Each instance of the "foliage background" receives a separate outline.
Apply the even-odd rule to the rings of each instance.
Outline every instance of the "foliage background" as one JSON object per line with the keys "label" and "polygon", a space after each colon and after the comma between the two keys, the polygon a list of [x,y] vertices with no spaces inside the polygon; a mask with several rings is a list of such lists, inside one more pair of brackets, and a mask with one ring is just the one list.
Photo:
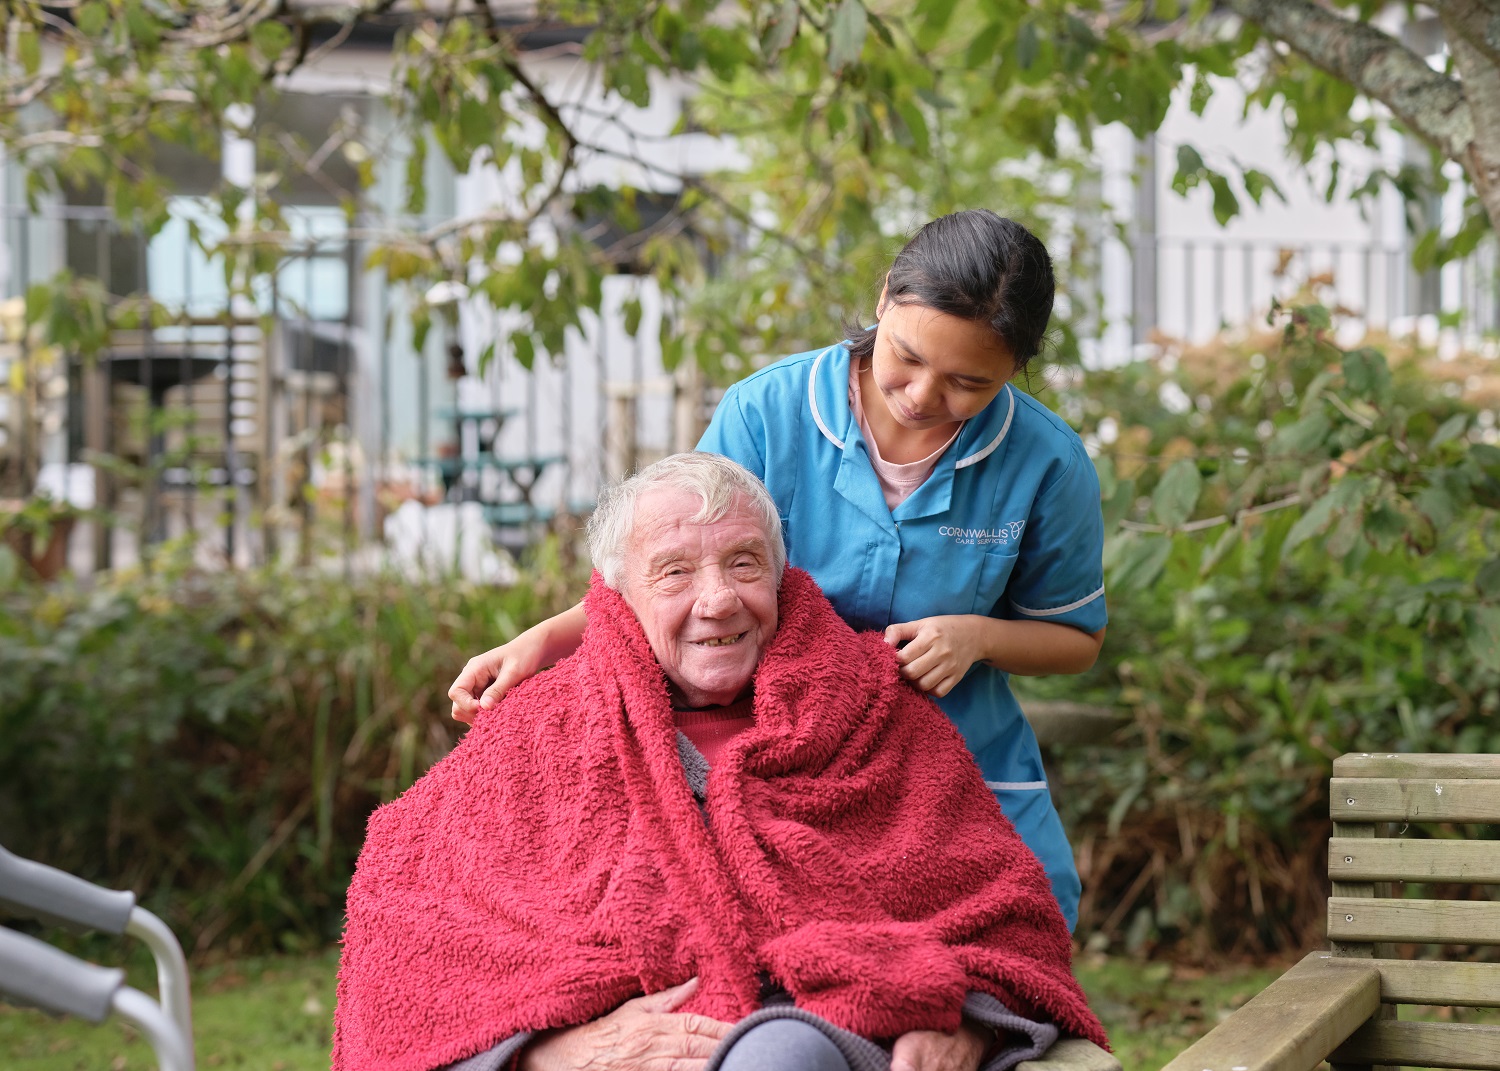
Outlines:
{"label": "foliage background", "polygon": [[[1313,942],[1320,926],[1322,785],[1332,755],[1351,748],[1494,750],[1500,652],[1500,465],[1491,370],[1376,340],[1350,351],[1335,345],[1332,316],[1310,296],[1267,332],[1081,380],[1040,373],[1035,387],[1096,445],[1110,533],[1107,564],[1113,623],[1102,661],[1086,679],[1028,683],[1034,694],[1087,695],[1128,708],[1131,722],[1106,749],[1059,755],[1061,798],[1089,888],[1082,927],[1104,944],[1205,956]],[[683,193],[676,208],[629,253],[664,286],[663,355],[732,379],[760,356],[826,342],[836,315],[867,313],[897,236],[936,212],[996,201],[1056,241],[1070,240],[1093,131],[1111,121],[1147,135],[1181,89],[1201,115],[1219,75],[1247,83],[1250,105],[1280,114],[1291,150],[1306,167],[1332,144],[1373,145],[1384,102],[1397,125],[1468,168],[1479,189],[1458,232],[1418,246],[1430,264],[1473,249],[1500,208],[1495,102],[1464,93],[1495,73],[1481,5],[1435,2],[1455,63],[1440,71],[1369,23],[1379,3],[934,0],[899,5],[853,0],[568,0],[534,5],[537,17],[593,25],[583,51],[616,99],[644,106],[662,77],[685,79],[698,94],[683,126],[740,140],[753,163],[735,176],[672,175],[639,152],[632,161]],[[198,949],[291,946],[336,936],[341,895],[369,808],[399,791],[452,742],[442,691],[465,656],[561,606],[583,583],[564,546],[531,567],[532,585],[501,592],[282,569],[208,578],[167,561],[87,587],[28,584],[0,553],[0,839],[13,849],[144,894]],[[283,179],[337,153],[355,176],[339,200],[388,286],[409,288],[418,339],[433,315],[421,298],[436,281],[464,282],[475,301],[520,314],[505,346],[526,364],[600,306],[603,276],[620,256],[549,222],[597,216],[634,231],[636,189],[577,189],[578,162],[617,151],[593,142],[518,62],[524,27],[496,18],[492,7],[389,24],[384,0],[336,7],[20,0],[0,29],[0,139],[36,197],[88,188],[121,219],[160,228],[170,191],[155,165],[164,148],[216,157],[227,137],[255,141],[257,180],[212,191],[226,284],[247,298],[289,253]],[[391,31],[390,131],[340,127],[316,147],[275,126],[275,102],[297,69],[365,20]],[[28,293],[25,314],[49,343],[86,355],[160,307],[63,274]],[[429,225],[425,159],[442,155],[456,172],[488,158],[520,178],[511,210]],[[1179,147],[1176,187],[1208,189],[1220,221],[1278,191],[1263,172]],[[1394,185],[1413,208],[1446,180],[1438,168],[1358,175],[1353,196]],[[400,211],[382,216],[372,198],[381,161],[398,168]]]}
{"label": "foliage background", "polygon": [[[1500,378],[1485,358],[1444,361],[1407,344],[1338,348],[1323,308],[1308,304],[1281,316],[1284,325],[1085,378],[1058,367],[1030,384],[1095,445],[1108,524],[1107,571],[1112,625],[1101,662],[1086,676],[1021,682],[1023,695],[1089,698],[1125,708],[1130,719],[1113,740],[1052,756],[1059,802],[1079,857],[1086,890],[1079,933],[1096,949],[1200,959],[1311,947],[1322,939],[1328,775],[1332,758],[1346,750],[1500,751],[1500,531],[1500,451],[1490,445]],[[93,878],[136,889],[200,951],[311,946],[338,936],[343,895],[370,808],[398,793],[453,743],[444,689],[469,654],[570,603],[586,578],[567,541],[552,541],[525,570],[526,582],[505,590],[277,570],[211,577],[171,566],[86,587],[10,581],[0,605],[0,843]]]}
{"label": "foliage background", "polygon": [[398,794],[453,745],[460,727],[449,720],[446,687],[478,642],[508,638],[526,624],[563,608],[580,583],[553,544],[543,549],[528,584],[502,590],[453,582],[418,583],[391,576],[345,579],[336,572],[203,574],[172,567],[89,586],[17,584],[0,597],[0,844],[113,887],[130,887],[177,929],[189,951],[295,948],[336,939],[342,930],[343,897],[371,809]]}
{"label": "foliage background", "polygon": [[1500,570],[1494,421],[1500,383],[1492,360],[1469,355],[1445,362],[1407,342],[1344,351],[1332,343],[1322,308],[1294,311],[1286,331],[1256,331],[1196,349],[1170,345],[1163,359],[1088,376],[1083,393],[1060,401],[1097,443],[1107,519],[1116,526],[1106,551],[1111,624],[1103,658],[1086,678],[1021,682],[1032,695],[1092,696],[1127,707],[1131,721],[1107,750],[1059,754],[1060,805],[1078,851],[1085,889],[1082,931],[1098,934],[1095,943],[1137,953],[1171,948],[1193,958],[1321,946],[1329,828],[1326,786],[1333,757],[1351,750],[1494,753],[1500,745],[1500,650],[1495,629]]}

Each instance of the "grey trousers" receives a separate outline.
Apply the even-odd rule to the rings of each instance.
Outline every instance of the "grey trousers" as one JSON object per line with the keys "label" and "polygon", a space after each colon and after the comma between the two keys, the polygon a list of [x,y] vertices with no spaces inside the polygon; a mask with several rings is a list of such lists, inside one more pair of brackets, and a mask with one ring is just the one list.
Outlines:
{"label": "grey trousers", "polygon": [[722,1054],[718,1063],[720,1071],[850,1071],[849,1064],[833,1041],[822,1031],[807,1022],[790,1018],[769,1019],[753,1027],[734,1040]]}

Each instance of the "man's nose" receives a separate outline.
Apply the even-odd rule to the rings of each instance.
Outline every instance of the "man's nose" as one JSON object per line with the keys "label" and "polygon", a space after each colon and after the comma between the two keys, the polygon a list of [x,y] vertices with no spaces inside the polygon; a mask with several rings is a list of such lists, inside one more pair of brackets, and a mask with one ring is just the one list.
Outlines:
{"label": "man's nose", "polygon": [[700,616],[711,618],[723,618],[731,615],[737,610],[739,602],[738,598],[731,586],[718,576],[709,576],[697,600],[696,609]]}

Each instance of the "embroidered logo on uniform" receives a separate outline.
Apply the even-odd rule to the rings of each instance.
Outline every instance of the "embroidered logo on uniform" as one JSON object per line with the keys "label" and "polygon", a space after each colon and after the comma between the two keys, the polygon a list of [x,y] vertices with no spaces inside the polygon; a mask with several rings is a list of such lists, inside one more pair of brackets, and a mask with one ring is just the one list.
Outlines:
{"label": "embroidered logo on uniform", "polygon": [[957,545],[1006,545],[1019,542],[1026,522],[1023,520],[1010,522],[997,528],[965,528],[950,526],[943,526],[938,529],[938,535],[952,539]]}

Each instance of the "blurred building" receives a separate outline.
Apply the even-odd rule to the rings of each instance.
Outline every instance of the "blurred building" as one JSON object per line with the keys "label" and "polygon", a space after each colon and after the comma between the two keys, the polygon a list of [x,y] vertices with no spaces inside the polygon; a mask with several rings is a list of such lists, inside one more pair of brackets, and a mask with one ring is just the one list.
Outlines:
{"label": "blurred building", "polygon": [[[480,515],[501,542],[518,546],[588,510],[603,480],[696,442],[715,397],[688,368],[666,374],[657,341],[660,294],[625,254],[605,283],[603,312],[528,369],[501,349],[481,372],[480,357],[509,327],[457,285],[426,295],[441,315],[418,353],[401,293],[366,263],[374,241],[346,216],[339,191],[355,189],[365,145],[379,144],[372,218],[397,218],[407,156],[386,101],[394,25],[362,27],[294,74],[271,106],[240,121],[275,124],[313,165],[286,169],[275,191],[293,238],[291,254],[250,300],[231,301],[222,266],[203,251],[226,232],[204,198],[223,182],[247,187],[259,174],[253,141],[228,138],[218,160],[169,152],[165,169],[175,188],[170,222],[150,238],[103,207],[98,189],[26,201],[26,177],[15,165],[0,169],[0,499],[23,500],[39,489],[101,512],[73,532],[70,560],[81,571],[137,561],[142,543],[201,533],[204,561],[250,563],[294,553],[307,560],[320,552],[310,535],[318,531],[347,558],[384,532],[386,518],[408,502],[465,509],[438,527],[469,532]],[[1492,249],[1424,276],[1412,272],[1407,207],[1389,190],[1371,207],[1317,193],[1325,179],[1286,160],[1277,120],[1260,112],[1244,119],[1240,87],[1220,80],[1206,114],[1194,117],[1182,92],[1160,132],[1143,143],[1114,128],[1098,136],[1097,177],[1079,196],[1072,244],[1055,244],[1069,285],[1059,310],[1079,327],[1086,364],[1110,365],[1148,353],[1165,338],[1201,341],[1226,328],[1262,321],[1272,301],[1310,292],[1335,296],[1350,326],[1484,335],[1497,328]],[[589,135],[621,149],[621,156],[590,155],[573,176],[578,190],[626,185],[638,190],[642,231],[668,215],[680,191],[671,177],[734,166],[734,147],[695,133],[675,133],[687,84],[656,80],[646,109],[603,95],[582,52],[584,29],[531,29],[523,38],[523,68],[563,112],[597,124]],[[22,330],[25,294],[63,268],[114,295],[147,294],[171,322],[112,332],[96,361],[45,347]],[[1221,229],[1212,217],[1207,189],[1180,198],[1170,187],[1179,147],[1187,144],[1222,171],[1251,163],[1274,178],[1287,202],[1268,197]],[[486,163],[458,175],[436,150],[426,155],[426,228],[513,202],[514,178]],[[1413,150],[1390,132],[1370,158],[1340,161],[1347,176],[1399,165]],[[1393,27],[1423,52],[1439,53],[1442,41],[1427,21]],[[1454,226],[1462,192],[1424,208],[1429,226]],[[630,236],[584,221],[544,220],[545,225],[593,227],[611,247],[628,249]],[[660,171],[629,159],[632,139],[647,142]],[[638,331],[626,331],[626,308],[640,302]]]}

